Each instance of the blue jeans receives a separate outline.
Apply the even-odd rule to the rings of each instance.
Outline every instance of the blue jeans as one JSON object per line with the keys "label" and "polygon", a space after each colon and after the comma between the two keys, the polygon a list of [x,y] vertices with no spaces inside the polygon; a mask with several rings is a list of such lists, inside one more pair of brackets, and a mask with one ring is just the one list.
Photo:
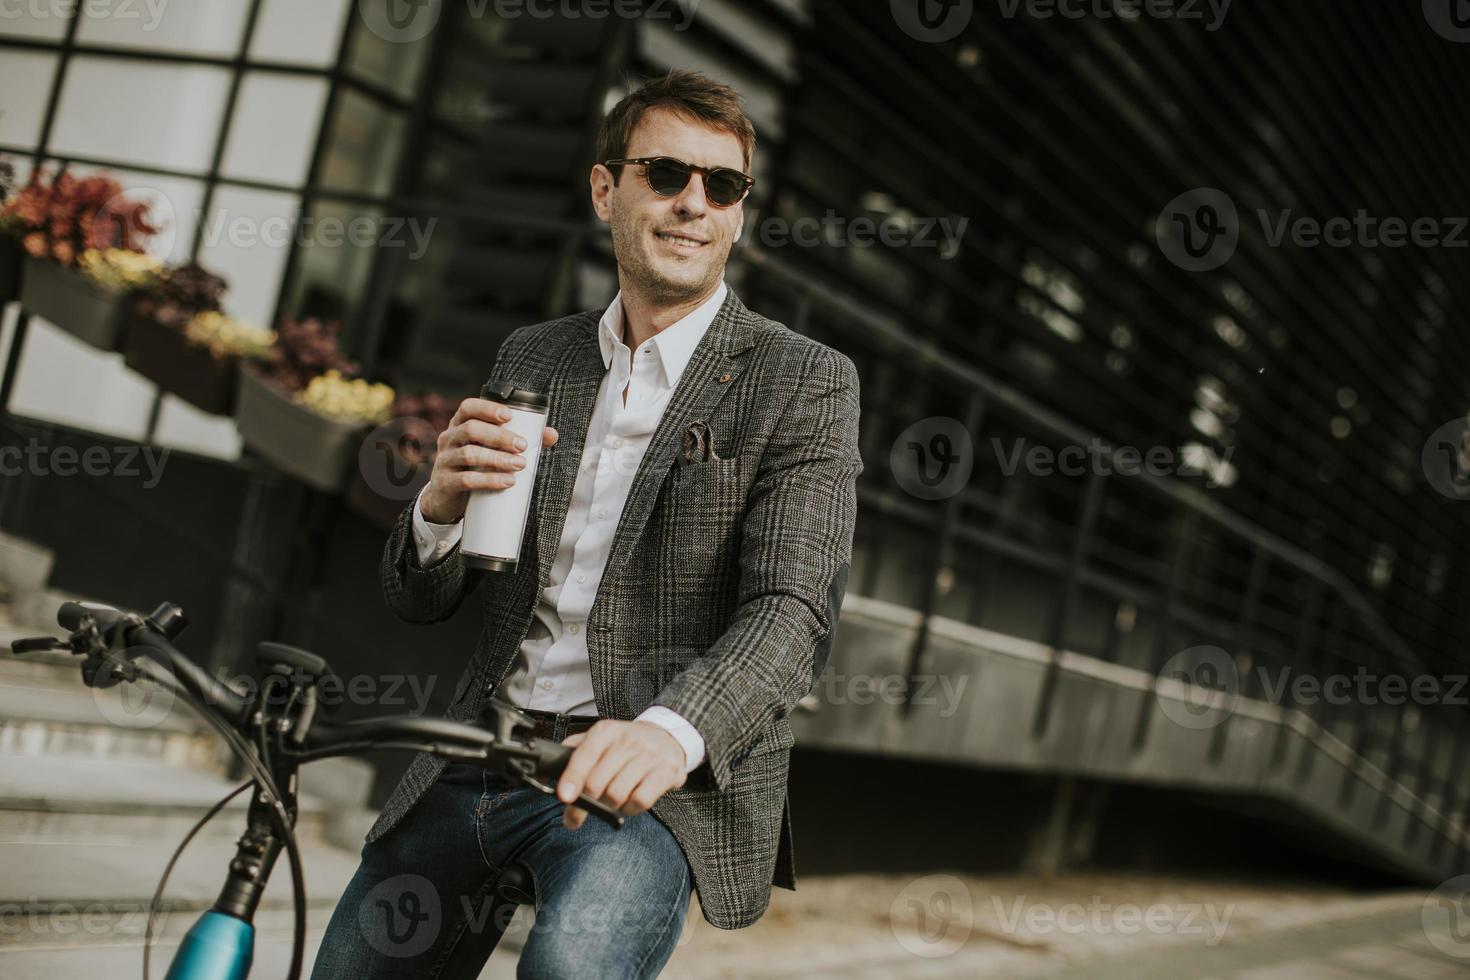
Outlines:
{"label": "blue jeans", "polygon": [[530,871],[536,889],[536,920],[518,960],[518,978],[640,978],[657,976],[669,959],[684,927],[692,884],[686,859],[668,829],[650,813],[637,814],[618,831],[591,815],[575,832],[562,827],[563,805],[554,798],[469,765],[451,764],[397,826],[362,850],[362,861],[330,920],[312,974],[313,980],[388,978],[477,978],[515,910],[495,900],[491,890],[500,870],[515,861]]}

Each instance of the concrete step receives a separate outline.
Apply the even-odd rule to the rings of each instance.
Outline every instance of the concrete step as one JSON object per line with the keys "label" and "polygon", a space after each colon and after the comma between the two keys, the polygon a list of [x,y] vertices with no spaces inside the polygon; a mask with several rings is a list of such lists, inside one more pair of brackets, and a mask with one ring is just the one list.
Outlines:
{"label": "concrete step", "polygon": [[[59,839],[76,840],[180,840],[198,818],[242,781],[217,772],[175,767],[155,761],[103,758],[12,756],[0,768],[0,840]],[[302,836],[356,851],[376,815],[365,806],[372,779],[371,767],[359,760],[332,759],[314,763],[302,771],[298,822]],[[249,803],[243,793],[199,833],[203,836],[233,841],[243,829],[243,813]]]}

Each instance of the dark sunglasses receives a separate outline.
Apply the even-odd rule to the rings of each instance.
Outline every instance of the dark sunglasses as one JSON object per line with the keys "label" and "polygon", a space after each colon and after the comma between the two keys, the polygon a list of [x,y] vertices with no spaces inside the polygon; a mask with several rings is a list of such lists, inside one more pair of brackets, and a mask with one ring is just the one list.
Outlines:
{"label": "dark sunglasses", "polygon": [[708,168],[691,165],[675,158],[662,157],[617,159],[605,161],[604,166],[641,165],[650,188],[660,196],[675,196],[686,188],[693,172],[702,176],[706,196],[711,205],[721,208],[729,207],[741,201],[755,182],[754,178],[735,169],[722,167]]}

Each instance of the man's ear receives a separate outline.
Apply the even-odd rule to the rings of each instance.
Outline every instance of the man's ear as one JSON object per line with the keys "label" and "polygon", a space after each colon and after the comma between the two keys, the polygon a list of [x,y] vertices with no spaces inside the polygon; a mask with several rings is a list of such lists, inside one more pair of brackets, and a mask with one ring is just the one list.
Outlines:
{"label": "man's ear", "polygon": [[606,223],[610,223],[610,198],[613,188],[613,177],[611,171],[600,163],[594,165],[589,175],[589,183],[593,208],[599,219]]}

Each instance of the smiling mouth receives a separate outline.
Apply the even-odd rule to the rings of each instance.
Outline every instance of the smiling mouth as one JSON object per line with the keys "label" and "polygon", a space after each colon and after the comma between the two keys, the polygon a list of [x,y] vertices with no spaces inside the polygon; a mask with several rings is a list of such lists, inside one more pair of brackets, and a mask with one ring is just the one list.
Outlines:
{"label": "smiling mouth", "polygon": [[679,251],[694,252],[709,243],[705,240],[683,235],[673,232],[655,232],[656,237]]}

